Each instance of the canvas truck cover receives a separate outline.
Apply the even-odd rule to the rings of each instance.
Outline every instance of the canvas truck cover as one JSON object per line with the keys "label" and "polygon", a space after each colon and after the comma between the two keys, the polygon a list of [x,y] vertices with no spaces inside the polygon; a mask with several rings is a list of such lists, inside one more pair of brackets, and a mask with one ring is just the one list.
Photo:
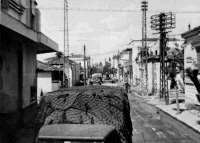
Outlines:
{"label": "canvas truck cover", "polygon": [[64,89],[49,93],[43,96],[39,105],[38,111],[38,115],[36,123],[38,127],[40,127],[51,124],[101,124],[112,125],[115,127],[121,143],[132,143],[131,139],[132,133],[132,125],[130,115],[130,108],[128,99],[127,95],[123,89],[119,87],[99,86],[82,86],[80,87],[72,87]]}

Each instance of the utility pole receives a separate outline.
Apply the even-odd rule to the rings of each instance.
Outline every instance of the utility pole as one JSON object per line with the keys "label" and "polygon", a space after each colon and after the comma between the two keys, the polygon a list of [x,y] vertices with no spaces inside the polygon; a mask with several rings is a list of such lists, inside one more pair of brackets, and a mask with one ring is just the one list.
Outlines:
{"label": "utility pole", "polygon": [[146,13],[148,9],[148,2],[145,0],[141,2],[141,9],[143,13],[142,20],[142,40],[141,57],[141,82],[142,80],[141,86],[142,92],[142,96],[148,96],[148,58],[147,60],[148,56],[147,39],[147,30],[146,25],[147,27],[146,20]]}
{"label": "utility pole", "polygon": [[89,66],[88,71],[88,79],[90,77],[91,73],[91,66],[90,61],[90,57],[89,55],[88,62],[88,68]]}
{"label": "utility pole", "polygon": [[86,51],[85,53],[86,49],[85,44],[84,46],[84,87],[86,84],[86,62],[85,64],[86,56]]}
{"label": "utility pole", "polygon": [[[157,92],[157,73],[156,66],[156,62],[153,58],[152,61],[152,86],[153,84],[152,90],[152,94],[156,94]],[[156,53],[156,55],[157,55],[157,54]],[[156,58],[156,57],[155,56],[155,58]]]}
{"label": "utility pole", "polygon": [[68,1],[66,0],[64,0],[64,54],[63,69],[63,87],[69,87],[70,80],[69,75],[69,42],[68,27]]}
{"label": "utility pole", "polygon": [[168,86],[168,82],[166,73],[167,61],[166,53],[167,53],[166,43],[167,43],[166,33],[170,32],[165,30],[175,28],[175,14],[174,16],[171,12],[169,13],[160,13],[159,15],[155,15],[151,16],[151,26],[152,30],[154,30],[159,31],[160,37],[160,54],[159,59],[160,57],[160,99],[164,98],[167,106],[169,103],[169,99]]}
{"label": "utility pole", "polygon": [[118,83],[120,80],[120,74],[119,61],[120,57],[119,50],[118,51],[117,59],[118,63]]}
{"label": "utility pole", "polygon": [[91,61],[91,56],[89,59],[90,71],[90,77],[91,75],[92,64]]}
{"label": "utility pole", "polygon": [[89,67],[89,57],[87,57],[87,78],[89,78],[89,70],[90,72]]}

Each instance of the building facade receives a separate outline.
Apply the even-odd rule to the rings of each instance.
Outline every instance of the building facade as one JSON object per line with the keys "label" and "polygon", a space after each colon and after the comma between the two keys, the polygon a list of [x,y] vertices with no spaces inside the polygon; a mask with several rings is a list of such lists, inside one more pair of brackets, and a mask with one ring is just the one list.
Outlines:
{"label": "building facade", "polygon": [[41,53],[54,52],[58,50],[58,44],[46,36],[41,32],[40,25],[40,11],[36,8],[37,4],[35,0],[1,0],[0,29],[1,36],[0,37],[0,102],[0,113],[2,118],[6,118],[4,126],[5,128],[14,127],[17,125],[22,124],[27,122],[35,115],[37,104],[37,73],[36,75],[37,62],[36,55]]}
{"label": "building facade", "polygon": [[[186,32],[181,35],[185,40],[184,55],[184,70],[186,70],[188,68],[195,69],[199,71],[200,70],[200,26],[197,27],[193,29],[190,29]],[[199,102],[196,95],[199,94],[194,84],[186,74],[185,75],[185,94],[186,102],[188,102],[199,103]],[[198,73],[198,77],[200,76],[199,72]],[[199,80],[200,80],[200,78],[198,78]]]}
{"label": "building facade", "polygon": [[[81,68],[81,64],[74,61],[70,59],[69,62],[69,85],[70,87],[73,86],[77,85],[80,80]],[[59,69],[60,67],[60,75],[57,71],[57,76],[55,75],[53,79],[53,83],[55,80],[55,82],[60,80],[61,82],[63,79],[63,65],[64,61],[63,57],[59,59],[60,58],[54,57],[48,61],[47,64],[51,65]],[[55,73],[54,71],[53,73]],[[65,59],[66,61],[66,58]],[[61,76],[58,76],[59,75]]]}
{"label": "building facade", "polygon": [[[148,44],[148,58],[147,56],[148,62],[148,68],[147,66],[148,72],[148,93],[151,94],[159,94],[160,86],[160,61],[159,57],[160,53],[160,43],[158,38],[147,38]],[[141,66],[141,40],[138,40],[134,41],[134,39],[131,43],[135,42],[134,43],[134,46],[132,52],[132,56],[133,74],[133,85],[141,88],[142,87],[142,83],[141,78],[142,77],[141,70],[143,70],[143,68]],[[169,38],[166,46],[169,48],[174,48],[176,43],[178,46],[179,44],[179,49],[184,41],[174,38]]]}
{"label": "building facade", "polygon": [[132,65],[132,48],[128,48],[124,50],[120,53],[120,58],[119,62],[120,66],[120,73],[119,71],[120,75],[120,80],[123,81],[124,81],[124,78],[127,74],[128,78],[128,83],[131,84],[132,84],[133,80],[133,76]]}
{"label": "building facade", "polygon": [[[80,66],[84,69],[84,59],[84,55],[79,54],[75,55],[77,54],[71,54],[73,55],[69,56],[69,59],[76,62],[76,63],[80,63]],[[90,58],[89,57],[85,57],[85,71],[86,69],[85,73],[86,71],[86,79],[88,79],[89,75],[89,73],[90,69],[89,71],[90,65]],[[80,72],[84,72],[84,71],[83,69],[83,71]]]}
{"label": "building facade", "polygon": [[55,71],[57,74],[58,69],[57,68],[47,64],[40,61],[37,61],[37,99],[38,103],[39,103],[41,96],[49,92],[60,89],[61,84],[58,82],[53,82],[53,76]]}

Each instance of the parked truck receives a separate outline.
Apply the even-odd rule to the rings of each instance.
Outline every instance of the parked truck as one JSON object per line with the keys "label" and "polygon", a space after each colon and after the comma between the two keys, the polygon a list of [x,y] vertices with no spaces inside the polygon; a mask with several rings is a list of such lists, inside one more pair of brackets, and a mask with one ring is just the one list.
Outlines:
{"label": "parked truck", "polygon": [[90,86],[86,86],[72,87],[64,89],[49,93],[43,96],[40,103],[37,121],[37,125],[39,128],[39,132],[37,138],[38,143],[54,143],[52,142],[61,143],[67,143],[98,142],[113,143],[132,143],[131,139],[132,133],[132,126],[130,116],[130,108],[128,98],[126,93],[123,88],[118,87],[114,87],[95,85]]}

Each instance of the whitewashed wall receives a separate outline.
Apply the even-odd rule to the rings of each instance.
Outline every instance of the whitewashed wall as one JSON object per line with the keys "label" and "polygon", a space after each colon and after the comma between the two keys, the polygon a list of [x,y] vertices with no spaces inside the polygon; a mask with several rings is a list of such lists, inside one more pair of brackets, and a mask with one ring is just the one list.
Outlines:
{"label": "whitewashed wall", "polygon": [[44,94],[48,92],[51,92],[52,90],[52,74],[49,70],[49,72],[38,72],[37,77],[37,99],[40,100],[41,90],[43,93]]}
{"label": "whitewashed wall", "polygon": [[[185,92],[186,102],[197,102],[196,94],[198,93],[193,83],[189,78],[190,77],[185,76]],[[189,67],[194,68],[194,67],[193,63],[196,62],[197,62],[197,53],[195,49],[194,48],[193,50],[191,45],[187,45],[186,49],[185,47],[184,62],[184,69],[188,68]]]}

